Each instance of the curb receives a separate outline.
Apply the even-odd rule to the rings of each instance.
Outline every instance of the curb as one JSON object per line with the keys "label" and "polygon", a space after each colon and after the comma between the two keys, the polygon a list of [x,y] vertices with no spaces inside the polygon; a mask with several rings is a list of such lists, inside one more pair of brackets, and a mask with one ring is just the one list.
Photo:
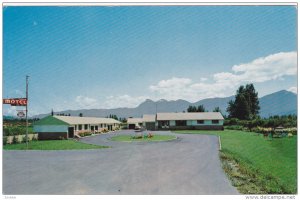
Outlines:
{"label": "curb", "polygon": [[218,137],[219,139],[219,151],[223,150],[222,149],[220,136]]}

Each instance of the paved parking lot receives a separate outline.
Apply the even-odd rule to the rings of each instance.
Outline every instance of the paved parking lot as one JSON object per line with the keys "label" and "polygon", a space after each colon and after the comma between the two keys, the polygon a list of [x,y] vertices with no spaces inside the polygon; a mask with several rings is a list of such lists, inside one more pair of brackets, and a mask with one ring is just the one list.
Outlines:
{"label": "paved parking lot", "polygon": [[[110,137],[121,134],[135,134],[126,130],[82,139],[82,142],[95,144],[108,145],[112,147],[107,149],[89,150],[45,151],[3,151],[3,193],[6,194],[238,194],[237,190],[233,187],[221,168],[221,164],[218,155],[218,140],[217,136],[175,134],[179,139],[163,142],[115,142],[108,140]],[[154,134],[174,134],[169,132],[157,132]]]}

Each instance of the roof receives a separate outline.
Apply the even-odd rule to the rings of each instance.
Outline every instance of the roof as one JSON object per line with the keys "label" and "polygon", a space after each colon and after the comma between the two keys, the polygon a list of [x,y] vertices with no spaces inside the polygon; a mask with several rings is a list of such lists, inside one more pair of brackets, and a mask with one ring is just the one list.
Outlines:
{"label": "roof", "polygon": [[157,113],[157,120],[225,120],[220,112],[194,112],[192,113]]}
{"label": "roof", "polygon": [[143,118],[128,118],[127,120],[127,124],[131,124],[142,123],[143,122]]}
{"label": "roof", "polygon": [[114,119],[110,118],[104,118],[88,117],[84,117],[66,116],[52,116],[55,118],[65,122],[71,125],[80,124],[113,124],[115,123],[119,124],[122,123]]}
{"label": "roof", "polygon": [[50,116],[45,117],[34,123],[34,125],[70,125],[64,121],[61,120],[54,117],[50,115]]}
{"label": "roof", "polygon": [[144,123],[145,122],[155,122],[156,115],[155,117],[155,115],[144,114],[142,119]]}

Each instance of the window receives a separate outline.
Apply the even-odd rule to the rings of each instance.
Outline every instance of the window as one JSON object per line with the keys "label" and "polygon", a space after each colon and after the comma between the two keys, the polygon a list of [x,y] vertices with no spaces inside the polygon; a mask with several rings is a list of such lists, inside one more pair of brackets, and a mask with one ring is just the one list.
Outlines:
{"label": "window", "polygon": [[91,126],[91,131],[94,131],[94,126]]}
{"label": "window", "polygon": [[75,130],[77,130],[77,125],[75,125]]}
{"label": "window", "polygon": [[204,120],[197,120],[197,124],[204,124]]}
{"label": "window", "polygon": [[84,127],[85,130],[88,130],[88,124],[85,124]]}
{"label": "window", "polygon": [[78,125],[78,130],[82,130],[82,125],[80,125],[82,124]]}
{"label": "window", "polygon": [[219,120],[212,120],[212,124],[219,124]]}
{"label": "window", "polygon": [[100,128],[103,128],[103,124],[100,124]]}
{"label": "window", "polygon": [[158,121],[158,124],[159,128],[168,128],[169,126],[169,121]]}
{"label": "window", "polygon": [[176,120],[175,122],[176,126],[186,126],[187,122],[184,120]]}
{"label": "window", "polygon": [[98,126],[95,126],[95,130],[97,131],[98,130]]}

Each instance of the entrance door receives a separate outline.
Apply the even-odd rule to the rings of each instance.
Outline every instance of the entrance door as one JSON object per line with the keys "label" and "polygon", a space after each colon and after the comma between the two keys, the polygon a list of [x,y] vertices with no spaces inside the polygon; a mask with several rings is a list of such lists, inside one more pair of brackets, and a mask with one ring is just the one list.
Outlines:
{"label": "entrance door", "polygon": [[74,127],[69,127],[68,130],[68,138],[74,138]]}

